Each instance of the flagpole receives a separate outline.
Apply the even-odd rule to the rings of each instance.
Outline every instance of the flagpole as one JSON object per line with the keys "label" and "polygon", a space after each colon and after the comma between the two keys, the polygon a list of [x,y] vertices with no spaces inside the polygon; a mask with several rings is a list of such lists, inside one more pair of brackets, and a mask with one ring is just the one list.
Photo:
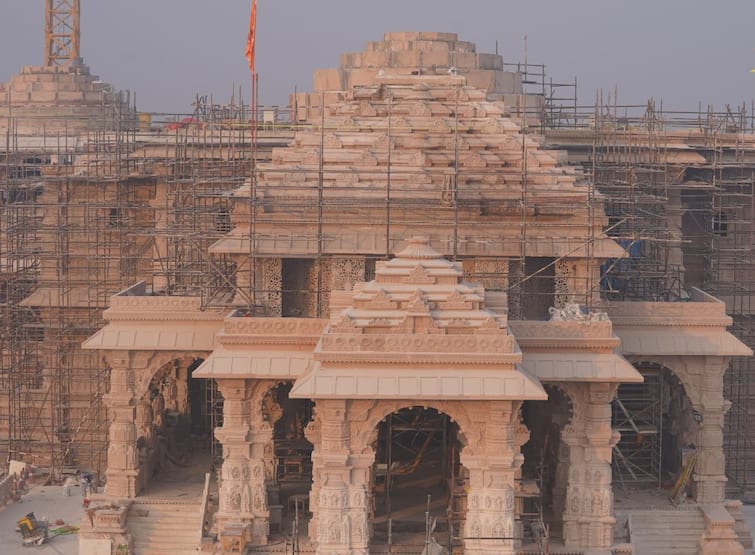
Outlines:
{"label": "flagpole", "polygon": [[256,29],[256,20],[257,4],[256,0],[252,0],[249,29],[246,48],[246,56],[248,60],[251,74],[250,136],[251,169],[250,190],[250,198],[249,257],[249,263],[251,274],[250,284],[252,289],[249,298],[251,315],[255,315],[256,295],[256,265],[254,259],[256,235],[256,193],[257,179],[256,168],[257,146],[257,118],[258,96],[258,78],[255,66]]}

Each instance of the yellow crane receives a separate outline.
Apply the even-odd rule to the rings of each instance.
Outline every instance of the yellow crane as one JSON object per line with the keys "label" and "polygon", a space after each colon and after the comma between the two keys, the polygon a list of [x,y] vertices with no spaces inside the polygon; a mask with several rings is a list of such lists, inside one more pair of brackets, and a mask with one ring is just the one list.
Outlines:
{"label": "yellow crane", "polygon": [[66,66],[80,56],[80,0],[46,0],[45,51],[45,66]]}

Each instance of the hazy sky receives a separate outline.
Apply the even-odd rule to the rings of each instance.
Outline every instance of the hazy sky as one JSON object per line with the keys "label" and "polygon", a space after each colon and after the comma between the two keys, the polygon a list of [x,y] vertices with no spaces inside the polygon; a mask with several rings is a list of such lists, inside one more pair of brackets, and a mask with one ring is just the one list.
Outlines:
{"label": "hazy sky", "polygon": [[[700,101],[721,107],[755,99],[755,42],[755,1],[749,0],[333,0],[258,0],[258,36],[257,65],[261,83],[261,102],[283,105],[292,89],[310,90],[312,69],[337,66],[341,52],[362,50],[367,41],[381,39],[385,31],[425,30],[457,32],[462,40],[475,42],[480,52],[494,52],[496,39],[506,62],[518,62],[523,56],[523,35],[528,35],[528,61],[545,64],[554,81],[570,81],[578,75],[581,104],[592,104],[597,89],[611,90],[618,85],[620,103],[642,103],[650,97],[663,100],[664,108],[694,110]],[[119,88],[136,91],[140,111],[188,111],[196,93],[213,94],[216,102],[228,102],[234,84],[241,84],[248,99],[249,75],[244,53],[251,0],[82,0],[82,55],[92,71]],[[0,81],[6,81],[24,65],[41,65],[43,60],[45,0],[0,0]]]}

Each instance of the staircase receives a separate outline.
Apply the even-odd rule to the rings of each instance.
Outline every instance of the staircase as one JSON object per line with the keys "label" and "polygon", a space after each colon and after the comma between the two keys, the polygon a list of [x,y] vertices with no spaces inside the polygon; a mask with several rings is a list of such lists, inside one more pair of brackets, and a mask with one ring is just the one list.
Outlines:
{"label": "staircase", "polygon": [[667,510],[636,510],[629,512],[629,529],[634,552],[640,555],[699,555],[699,541],[705,529],[705,524],[702,512],[697,507],[689,509]]}
{"label": "staircase", "polygon": [[162,501],[146,500],[135,500],[132,504],[127,515],[126,525],[133,539],[133,555],[195,555],[199,547],[200,521],[201,504],[199,500],[178,500]]}

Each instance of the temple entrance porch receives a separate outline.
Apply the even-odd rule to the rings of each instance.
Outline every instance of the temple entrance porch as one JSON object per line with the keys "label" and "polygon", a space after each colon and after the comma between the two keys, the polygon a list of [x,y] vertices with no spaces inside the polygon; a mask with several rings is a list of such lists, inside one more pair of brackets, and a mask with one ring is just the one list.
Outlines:
{"label": "temple entrance porch", "polygon": [[390,414],[378,425],[375,462],[372,476],[373,508],[372,524],[373,530],[372,545],[397,547],[422,546],[426,543],[428,528],[433,530],[432,534],[444,545],[461,545],[461,532],[466,514],[466,495],[464,486],[468,477],[459,462],[460,443],[458,425],[447,415],[430,408],[412,407]]}

